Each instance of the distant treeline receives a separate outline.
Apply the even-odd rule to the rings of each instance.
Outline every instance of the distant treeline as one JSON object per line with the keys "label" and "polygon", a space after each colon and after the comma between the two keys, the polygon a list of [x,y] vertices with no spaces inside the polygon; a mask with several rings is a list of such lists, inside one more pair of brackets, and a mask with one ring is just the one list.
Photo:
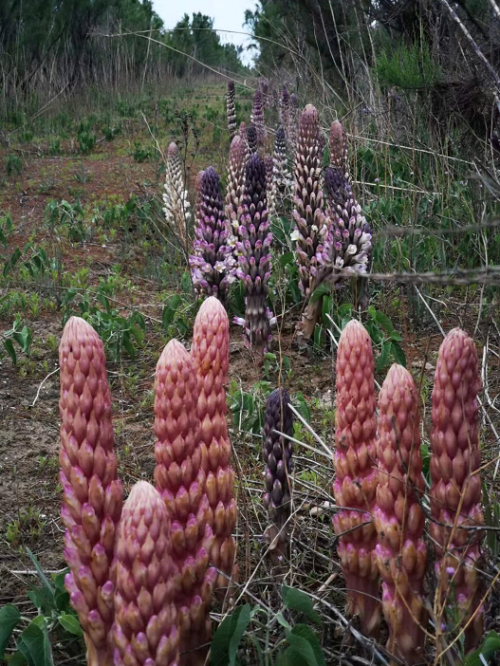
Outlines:
{"label": "distant treeline", "polygon": [[57,94],[64,89],[73,90],[83,83],[110,86],[126,86],[141,78],[162,78],[168,75],[178,77],[205,72],[198,60],[222,71],[241,71],[240,51],[234,45],[222,44],[218,35],[213,29],[213,19],[200,13],[185,16],[172,31],[166,31],[162,19],[154,12],[151,0],[25,0],[0,0],[0,85],[4,104],[14,104],[30,93]]}

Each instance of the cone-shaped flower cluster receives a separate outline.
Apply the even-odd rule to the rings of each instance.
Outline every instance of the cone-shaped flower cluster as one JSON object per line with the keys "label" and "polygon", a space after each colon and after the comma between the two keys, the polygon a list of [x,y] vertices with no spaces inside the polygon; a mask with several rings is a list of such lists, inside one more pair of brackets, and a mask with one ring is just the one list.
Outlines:
{"label": "cone-shaped flower cluster", "polygon": [[376,432],[373,354],[369,335],[359,322],[352,320],[342,332],[339,343],[336,370],[337,399],[334,465],[336,474],[333,490],[336,502],[341,508],[332,521],[338,538],[338,552],[347,587],[350,614],[359,614],[364,634],[376,636],[380,625],[380,603],[378,599],[378,570],[372,554],[376,543],[376,532],[371,513],[374,507],[379,473],[374,465],[376,449]]}
{"label": "cone-shaped flower cluster", "polygon": [[297,94],[293,93],[290,96],[290,108],[288,124],[285,129],[288,149],[291,154],[295,153],[297,146],[297,139],[299,119],[299,106]]}
{"label": "cone-shaped flower cluster", "polygon": [[272,235],[268,218],[266,196],[266,179],[264,162],[255,154],[248,159],[246,166],[246,177],[243,201],[243,210],[240,220],[239,236],[242,240],[236,244],[239,257],[239,267],[236,275],[243,281],[245,296],[245,320],[235,319],[236,323],[244,325],[246,339],[251,347],[262,348],[270,341],[273,316],[266,305],[269,289],[268,285],[271,269],[271,255],[270,250]]}
{"label": "cone-shaped flower cluster", "polygon": [[214,537],[210,553],[210,563],[226,575],[219,575],[216,588],[221,592],[227,588],[233,573],[235,554],[235,543],[233,535],[237,517],[237,509],[234,497],[235,473],[230,463],[231,451],[226,418],[227,408],[225,389],[229,359],[229,321],[224,307],[214,298],[209,298],[202,305],[195,320],[191,356],[198,389],[196,408],[201,430],[200,434],[204,449],[203,466],[206,477],[206,493],[209,503],[208,522],[213,531]]}
{"label": "cone-shaped flower cluster", "polygon": [[265,128],[264,111],[263,98],[261,90],[257,89],[254,94],[254,99],[251,119],[252,123],[255,127],[257,139],[257,147],[263,147],[265,140]]}
{"label": "cone-shaped flower cluster", "polygon": [[378,469],[379,474],[374,515],[378,539],[375,551],[376,562],[383,582],[382,606],[389,629],[388,651],[409,665],[424,663],[424,646],[426,617],[423,585],[427,562],[426,546],[423,539],[424,525],[424,514],[420,504],[424,489],[420,444],[418,395],[412,376],[404,367],[394,364],[389,371],[383,384],[378,401],[379,418],[377,443]]}
{"label": "cone-shaped flower cluster", "polygon": [[[155,471],[156,486],[166,504],[171,520],[172,559],[181,578],[175,601],[179,614],[179,624],[181,636],[181,651],[204,644],[210,637],[210,622],[207,618],[210,598],[216,575],[215,569],[208,569],[210,548],[212,544],[212,531],[209,524],[210,508],[205,491],[206,476],[204,466],[207,453],[204,442],[201,438],[200,425],[196,410],[198,398],[198,388],[192,360],[182,344],[172,339],[164,349],[157,365],[155,379],[155,415],[154,430],[157,440],[155,447],[156,466]],[[202,663],[206,655],[206,650],[198,650],[194,661]]]}
{"label": "cone-shaped flower cluster", "polygon": [[367,273],[371,267],[372,251],[372,232],[359,204],[354,197],[350,183],[339,170],[328,167],[325,171],[325,187],[330,207],[328,215],[332,222],[327,244],[332,243],[331,258],[334,270],[333,277],[335,277],[335,272],[340,270],[359,275]]}
{"label": "cone-shaped flower cluster", "polygon": [[349,180],[348,147],[346,132],[344,127],[341,122],[337,120],[332,123],[330,130],[329,151],[330,149],[330,165],[331,167],[340,171],[346,180]]}
{"label": "cone-shaped flower cluster", "polygon": [[[293,446],[290,440],[275,431],[281,432],[289,436],[293,436],[293,416],[289,407],[290,401],[288,394],[285,389],[275,389],[268,398],[266,405],[265,422],[263,431],[265,471],[265,493],[263,499],[264,505],[268,512],[270,523],[266,533],[271,545],[279,554],[286,554],[287,550],[288,534],[285,526],[290,515],[291,505],[291,487],[289,475],[292,469],[292,458]],[[273,543],[277,536],[276,543]]]}
{"label": "cone-shaped flower cluster", "polygon": [[[442,605],[457,603],[465,622],[479,607],[481,596],[480,573],[477,568],[479,564],[481,532],[479,528],[483,525],[483,516],[481,508],[481,480],[478,472],[480,465],[478,404],[478,395],[481,385],[476,348],[472,339],[461,329],[454,329],[445,337],[438,354],[432,398],[431,463],[430,467],[432,483],[430,494],[432,515],[431,532],[437,551],[436,573],[442,592]],[[478,645],[482,635],[482,620],[483,612],[480,607],[466,633],[466,649]]]}
{"label": "cone-shaped flower cluster", "polygon": [[88,666],[110,666],[113,660],[108,639],[113,620],[113,585],[110,579],[110,567],[112,562],[116,528],[122,508],[122,489],[120,481],[116,479],[117,462],[113,447],[112,411],[102,342],[92,327],[81,318],[72,317],[65,326],[59,349],[61,383],[60,408],[61,422],[60,479],[63,491],[62,519],[66,529],[64,555],[71,572],[66,576],[65,584],[84,631]]}
{"label": "cone-shaped flower cluster", "polygon": [[[321,171],[322,167],[319,148],[319,116],[316,108],[309,104],[304,110],[300,118],[298,141],[294,170],[294,208],[293,215],[296,226],[291,238],[297,241],[296,251],[299,268],[300,288],[307,297],[312,292],[316,283],[318,258],[323,256],[323,242],[326,238],[328,233],[328,221],[323,212],[323,194],[321,188]],[[329,260],[327,255],[323,261]]]}
{"label": "cone-shaped flower cluster", "polygon": [[265,167],[266,185],[266,197],[268,213],[268,216],[270,216],[274,210],[273,191],[274,169],[274,163],[272,155],[265,155],[264,162]]}
{"label": "cone-shaped flower cluster", "polygon": [[236,112],[235,101],[235,86],[234,81],[230,80],[227,85],[226,107],[227,113],[227,121],[230,138],[230,141],[232,141],[237,132]]}
{"label": "cone-shaped flower cluster", "polygon": [[253,154],[257,152],[259,147],[258,140],[258,136],[256,126],[252,123],[245,129],[246,133],[246,139],[248,151],[249,154]]}
{"label": "cone-shaped flower cluster", "polygon": [[200,200],[197,206],[198,217],[196,221],[194,248],[194,253],[189,260],[193,284],[199,293],[216,296],[222,300],[226,298],[230,283],[234,281],[235,261],[233,253],[231,227],[225,215],[218,173],[210,166],[202,175],[200,189]]}
{"label": "cone-shaped flower cluster", "polygon": [[175,587],[175,571],[170,555],[169,533],[170,527],[167,509],[158,492],[147,481],[139,481],[134,486],[124,506],[117,534],[115,567],[116,565],[115,619],[113,628],[114,666],[153,664],[157,666],[177,666],[179,659],[179,634],[177,626],[177,611],[174,603]]}
{"label": "cone-shaped flower cluster", "polygon": [[276,133],[275,138],[273,158],[273,163],[272,199],[273,211],[279,214],[284,212],[286,208],[288,200],[291,196],[293,180],[288,165],[288,159],[285,135],[283,127],[279,127]]}
{"label": "cone-shaped flower cluster", "polygon": [[168,147],[165,167],[166,171],[163,198],[164,206],[163,210],[167,224],[171,226],[180,240],[185,250],[188,245],[188,238],[187,225],[189,218],[189,206],[188,193],[185,186],[183,169],[178,148],[174,142],[171,142]]}
{"label": "cone-shaped flower cluster", "polygon": [[279,121],[284,130],[286,136],[286,140],[288,143],[289,139],[288,132],[290,124],[290,97],[287,87],[283,86],[280,100],[279,111]]}
{"label": "cone-shaped flower cluster", "polygon": [[243,201],[243,194],[245,182],[245,168],[247,156],[247,147],[246,140],[237,134],[232,141],[229,154],[228,177],[227,189],[225,203],[225,210],[226,218],[230,221],[233,233],[237,235],[239,226],[239,218],[241,214],[241,209]]}

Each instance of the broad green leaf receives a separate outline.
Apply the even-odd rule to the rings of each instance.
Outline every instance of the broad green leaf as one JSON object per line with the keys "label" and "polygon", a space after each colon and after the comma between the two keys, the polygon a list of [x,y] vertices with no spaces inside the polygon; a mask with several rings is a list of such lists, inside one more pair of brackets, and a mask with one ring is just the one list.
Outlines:
{"label": "broad green leaf", "polygon": [[5,605],[0,610],[0,661],[1,661],[10,638],[14,629],[17,625],[21,618],[19,610],[13,605]]}
{"label": "broad green leaf", "polygon": [[44,620],[43,626],[38,626],[34,619],[22,633],[18,640],[17,645],[18,649],[23,655],[30,666],[53,666],[50,641],[43,616],[39,616]]}
{"label": "broad green leaf", "polygon": [[313,649],[309,641],[301,636],[290,633],[287,637],[288,644],[301,656],[303,666],[317,666],[316,657]]}
{"label": "broad green leaf", "polygon": [[375,315],[374,319],[386,332],[391,333],[394,328],[392,323],[388,317],[383,313],[375,309]]}
{"label": "broad green leaf", "polygon": [[283,602],[286,608],[300,612],[311,621],[319,625],[322,623],[318,614],[314,609],[311,598],[306,593],[301,590],[283,585],[282,588],[282,596]]}
{"label": "broad green leaf", "polygon": [[234,612],[223,620],[212,639],[211,650],[211,662],[212,666],[234,666],[240,641],[250,622],[251,609],[249,604],[236,608]]}
{"label": "broad green leaf", "polygon": [[17,363],[17,356],[14,348],[12,339],[8,339],[4,340],[4,347],[9,355],[11,359],[13,364],[16,365]]}
{"label": "broad green leaf", "polygon": [[394,357],[397,362],[398,363],[404,367],[406,367],[406,358],[403,350],[400,345],[396,342],[393,341],[391,344],[392,353]]}
{"label": "broad green leaf", "polygon": [[320,299],[325,295],[327,295],[331,294],[331,288],[328,284],[323,283],[318,286],[318,287],[312,294],[309,302],[312,303]]}
{"label": "broad green leaf", "polygon": [[[316,635],[310,627],[304,624],[298,624],[293,627],[292,634],[295,636],[299,636],[307,640],[313,650],[318,666],[326,666],[322,648]],[[288,637],[288,641],[290,644],[290,637]]]}
{"label": "broad green leaf", "polygon": [[383,370],[387,366],[389,359],[390,352],[390,348],[392,343],[386,340],[382,344],[381,352],[378,358],[374,369],[378,372]]}
{"label": "broad green leaf", "polygon": [[28,598],[33,602],[34,606],[46,615],[50,615],[52,610],[55,608],[55,598],[53,593],[45,587],[39,588],[31,588],[27,593]]}
{"label": "broad green leaf", "polygon": [[242,608],[236,621],[229,645],[229,666],[235,666],[239,645],[244,634],[250,622],[251,616],[251,608],[249,604],[245,604]]}
{"label": "broad green leaf", "polygon": [[58,617],[59,622],[65,630],[72,634],[79,636],[83,636],[83,631],[81,627],[77,617],[74,615],[69,613],[63,612]]}
{"label": "broad green leaf", "polygon": [[[466,657],[464,666],[483,666],[493,657],[495,652],[500,649],[500,636],[496,631],[492,630],[488,634],[484,640],[482,646],[477,650],[471,653]],[[485,660],[484,662],[481,657]]]}
{"label": "broad green leaf", "polygon": [[177,294],[168,299],[167,304],[163,309],[162,318],[162,327],[167,330],[169,326],[173,323],[177,309],[178,309],[182,301],[182,297]]}
{"label": "broad green leaf", "polygon": [[284,267],[295,262],[295,256],[293,252],[287,252],[285,253],[279,257],[279,263],[281,267]]}

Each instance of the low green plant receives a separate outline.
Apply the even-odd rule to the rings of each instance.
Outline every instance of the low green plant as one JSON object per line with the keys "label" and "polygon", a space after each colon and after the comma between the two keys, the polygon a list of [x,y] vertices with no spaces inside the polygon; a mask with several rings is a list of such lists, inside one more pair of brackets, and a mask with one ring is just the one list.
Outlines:
{"label": "low green plant", "polygon": [[24,354],[29,355],[32,342],[32,332],[30,328],[22,323],[21,315],[17,314],[15,318],[11,329],[3,333],[3,347],[11,359],[13,364],[17,365],[17,355],[14,343],[16,343]]}
{"label": "low green plant", "polygon": [[[71,607],[69,596],[64,587],[64,580],[67,570],[49,577],[43,571],[38,561],[28,548],[26,549],[37,573],[41,585],[31,587],[27,594],[38,614],[32,618],[27,616],[23,607],[23,615],[15,605],[9,604],[0,608],[0,662],[3,658],[13,666],[53,666],[54,662],[52,644],[62,644],[66,653],[73,658],[83,654],[84,650],[82,638],[83,634],[78,618]],[[12,650],[5,652],[12,642]],[[14,631],[17,637],[14,642]]]}
{"label": "low green plant", "polygon": [[134,161],[141,163],[150,160],[153,156],[153,151],[151,147],[147,146],[143,146],[139,141],[134,141],[134,148],[132,154]]}
{"label": "low green plant", "polygon": [[[252,663],[261,666],[294,666],[298,664],[305,666],[326,666],[325,658],[318,636],[322,623],[319,615],[314,608],[311,598],[303,591],[283,585],[281,589],[282,607],[277,613],[257,604],[252,608],[249,603],[238,607],[222,621],[213,637],[211,645],[211,666],[238,666],[245,663]],[[250,660],[242,659],[243,654],[251,655]]]}
{"label": "low green plant", "polygon": [[79,152],[83,154],[87,154],[91,152],[95,146],[96,142],[96,137],[94,133],[86,130],[82,130],[78,132],[77,139],[78,144]]}
{"label": "low green plant", "polygon": [[73,314],[77,314],[88,321],[98,333],[111,357],[115,362],[119,361],[124,351],[134,360],[137,349],[143,346],[145,337],[145,323],[144,318],[138,311],[133,311],[126,316],[113,307],[110,298],[99,290],[94,299],[103,307],[101,308],[92,303],[87,292],[81,293],[76,288],[69,288],[66,293],[63,303],[65,321]]}
{"label": "low green plant", "polygon": [[19,156],[15,155],[8,155],[6,162],[6,168],[7,176],[19,175],[23,172],[23,167],[22,162]]}

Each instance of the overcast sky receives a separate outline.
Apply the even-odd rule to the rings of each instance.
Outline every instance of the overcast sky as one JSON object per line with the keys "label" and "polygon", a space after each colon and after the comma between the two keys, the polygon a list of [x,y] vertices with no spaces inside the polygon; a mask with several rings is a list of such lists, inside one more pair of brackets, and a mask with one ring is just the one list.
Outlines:
{"label": "overcast sky", "polygon": [[[173,29],[186,12],[190,17],[193,13],[200,12],[214,19],[214,28],[219,31],[223,30],[244,31],[248,32],[248,28],[243,27],[245,10],[249,9],[254,10],[257,3],[253,0],[153,0],[153,6],[158,15],[162,18],[167,29]],[[245,35],[241,35],[219,32],[222,41],[238,44],[248,45],[249,41]],[[248,62],[248,56],[243,55],[244,62]]]}

